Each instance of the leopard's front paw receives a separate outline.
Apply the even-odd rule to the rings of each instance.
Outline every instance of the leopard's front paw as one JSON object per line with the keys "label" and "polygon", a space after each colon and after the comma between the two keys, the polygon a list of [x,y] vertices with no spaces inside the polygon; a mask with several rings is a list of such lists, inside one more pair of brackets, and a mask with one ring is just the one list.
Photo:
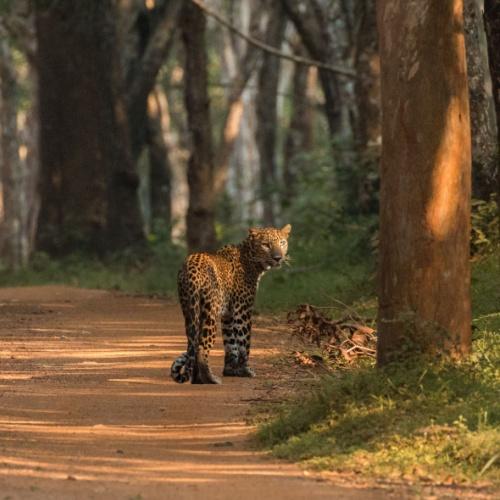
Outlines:
{"label": "leopard's front paw", "polygon": [[255,377],[255,373],[252,369],[247,366],[240,366],[236,367],[230,366],[225,366],[223,371],[223,375],[225,376],[244,377],[251,377],[249,378]]}

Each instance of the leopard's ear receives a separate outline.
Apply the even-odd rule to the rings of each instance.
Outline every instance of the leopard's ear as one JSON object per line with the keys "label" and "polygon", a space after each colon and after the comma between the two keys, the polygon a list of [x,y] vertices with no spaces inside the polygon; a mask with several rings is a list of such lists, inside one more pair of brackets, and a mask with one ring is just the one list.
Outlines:
{"label": "leopard's ear", "polygon": [[257,228],[249,228],[248,234],[250,235],[248,236],[254,237],[258,235],[259,231],[259,229]]}
{"label": "leopard's ear", "polygon": [[287,224],[280,230],[282,234],[286,237],[288,237],[290,233],[292,228],[290,224]]}

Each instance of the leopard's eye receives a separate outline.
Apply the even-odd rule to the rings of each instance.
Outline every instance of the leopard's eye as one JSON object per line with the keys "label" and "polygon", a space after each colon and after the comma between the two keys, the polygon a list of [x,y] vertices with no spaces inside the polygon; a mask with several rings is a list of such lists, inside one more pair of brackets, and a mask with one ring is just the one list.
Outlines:
{"label": "leopard's eye", "polygon": [[287,243],[287,241],[283,239],[283,240],[280,241],[280,244],[283,248]]}
{"label": "leopard's eye", "polygon": [[262,243],[261,245],[263,249],[268,250],[270,249],[270,244],[268,243]]}

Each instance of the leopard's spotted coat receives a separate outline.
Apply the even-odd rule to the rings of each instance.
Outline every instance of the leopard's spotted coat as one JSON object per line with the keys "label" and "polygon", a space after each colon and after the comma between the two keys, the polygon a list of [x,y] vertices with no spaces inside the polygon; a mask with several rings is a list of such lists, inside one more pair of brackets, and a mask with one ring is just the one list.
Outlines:
{"label": "leopard's spotted coat", "polygon": [[187,339],[187,351],[175,360],[171,368],[172,378],[177,382],[182,383],[189,380],[193,383],[220,383],[220,379],[211,372],[208,362],[209,351],[213,346],[219,322],[222,323],[222,331],[225,355],[223,376],[253,377],[254,373],[248,366],[251,335],[251,318],[258,282],[263,273],[273,267],[279,267],[287,257],[288,239],[291,229],[290,224],[280,229],[274,228],[250,229],[247,238],[238,245],[227,245],[215,253],[195,253],[188,256],[178,276],[178,289],[180,302],[184,316]]}

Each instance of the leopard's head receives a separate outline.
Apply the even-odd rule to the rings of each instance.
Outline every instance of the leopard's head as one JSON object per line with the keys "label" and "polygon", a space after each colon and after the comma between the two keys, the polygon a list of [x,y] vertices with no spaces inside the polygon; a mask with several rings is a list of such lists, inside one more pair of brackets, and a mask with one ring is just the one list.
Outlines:
{"label": "leopard's head", "polygon": [[253,228],[249,229],[248,239],[250,246],[253,260],[260,263],[264,271],[274,267],[280,267],[283,262],[287,260],[288,238],[291,231],[291,225],[287,224],[282,229],[274,228]]}

